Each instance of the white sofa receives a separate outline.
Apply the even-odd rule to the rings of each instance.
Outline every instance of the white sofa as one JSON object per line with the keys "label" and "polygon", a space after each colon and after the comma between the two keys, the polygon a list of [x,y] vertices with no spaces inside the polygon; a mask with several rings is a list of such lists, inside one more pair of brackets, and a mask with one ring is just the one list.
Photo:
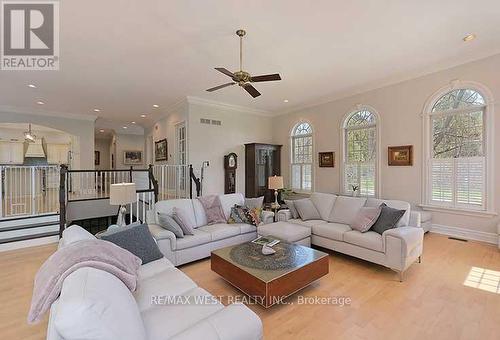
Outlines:
{"label": "white sofa", "polygon": [[[203,207],[198,199],[176,199],[172,200],[159,201],[155,204],[154,209],[148,210],[146,219],[150,230],[164,256],[176,266],[197,260],[209,257],[212,250],[253,240],[257,235],[255,226],[247,224],[228,224],[226,223],[207,225],[207,218]],[[182,208],[191,218],[196,224],[194,235],[185,235],[184,238],[176,238],[174,234],[158,225],[158,212],[167,214],[171,214],[174,207]],[[246,202],[244,196],[240,193],[228,194],[219,196],[226,220],[230,217],[231,206],[237,205],[242,205]],[[272,212],[264,211],[262,224],[272,223],[274,216]]]}
{"label": "white sofa", "polygon": [[[247,340],[263,339],[262,323],[258,316],[243,304],[233,304],[226,307],[179,270],[167,259],[163,258],[141,266],[138,272],[137,290],[131,293],[122,282],[112,274],[89,267],[79,269],[68,276],[64,281],[59,299],[52,305],[47,332],[47,340],[162,340],[171,339],[182,340],[191,339],[218,340],[222,339]],[[73,226],[64,231],[60,246],[62,247],[71,242],[95,237],[79,227]],[[157,296],[165,296],[176,297],[177,304],[166,304],[164,300],[153,298]],[[189,302],[183,300],[190,296]]]}
{"label": "white sofa", "polygon": [[[291,212],[287,210],[278,211],[277,220],[311,228],[311,244],[319,246],[385,266],[399,273],[401,281],[404,272],[416,259],[420,261],[423,250],[423,239],[424,231],[420,226],[420,217],[418,212],[411,211],[409,203],[403,201],[356,197],[350,197],[321,193],[313,193],[310,198],[322,219],[304,221],[300,219],[291,219]],[[407,211],[399,221],[396,228],[388,230],[381,235],[373,231],[363,233],[351,229],[350,223],[361,207],[365,206],[376,207],[385,202],[390,207]]]}

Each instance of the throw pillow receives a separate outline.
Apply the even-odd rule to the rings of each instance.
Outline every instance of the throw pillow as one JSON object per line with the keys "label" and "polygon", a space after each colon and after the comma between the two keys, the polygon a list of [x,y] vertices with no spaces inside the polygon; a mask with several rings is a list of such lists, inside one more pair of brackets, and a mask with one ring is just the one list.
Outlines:
{"label": "throw pillow", "polygon": [[262,208],[263,206],[264,196],[260,196],[262,197],[252,198],[245,198],[244,206],[245,206],[251,209],[254,208]]}
{"label": "throw pillow", "polygon": [[360,209],[357,215],[352,222],[351,227],[353,230],[357,230],[363,233],[368,231],[378,219],[380,215],[381,211],[381,207],[364,207]]}
{"label": "throw pillow", "polygon": [[293,219],[295,219],[299,218],[299,215],[295,206],[293,200],[284,200],[284,201],[290,212]]}
{"label": "throw pillow", "polygon": [[127,250],[141,259],[143,265],[162,258],[163,256],[157,245],[146,224],[140,224],[142,225],[137,225],[121,227],[119,230],[110,231],[103,234],[99,237],[103,240],[111,242]]}
{"label": "throw pillow", "polygon": [[158,213],[158,217],[159,225],[163,228],[172,232],[176,237],[177,238],[182,238],[184,237],[184,233],[182,229],[176,221],[170,216],[166,214],[162,213]]}
{"label": "throw pillow", "polygon": [[197,198],[204,208],[207,219],[207,224],[226,223],[226,222],[219,197],[216,195],[210,195]]}
{"label": "throw pillow", "polygon": [[175,222],[180,226],[182,230],[185,235],[194,235],[194,229],[196,225],[195,224],[189,216],[183,209],[176,207],[175,206],[172,210],[172,215],[171,215]]}
{"label": "throw pillow", "polygon": [[251,208],[248,213],[250,214],[252,221],[251,221],[253,225],[257,226],[260,225],[262,218],[262,213],[263,209],[261,208]]}
{"label": "throw pillow", "polygon": [[301,219],[305,221],[310,220],[319,220],[322,218],[321,217],[318,211],[312,202],[311,199],[307,198],[306,199],[294,200],[294,205]]}
{"label": "throw pillow", "polygon": [[237,205],[236,205],[231,208],[230,216],[227,222],[229,224],[246,223],[245,221],[244,223],[244,218],[247,218],[244,215],[244,213],[241,213],[241,207]]}
{"label": "throw pillow", "polygon": [[373,225],[370,230],[374,231],[380,234],[389,229],[395,228],[398,222],[402,217],[405,214],[406,210],[400,210],[388,207],[385,203],[380,205],[381,210],[380,215],[376,222]]}
{"label": "throw pillow", "polygon": [[231,214],[229,219],[227,223],[230,224],[240,223],[249,224],[256,226],[260,225],[262,209],[249,209],[248,207],[235,205],[231,210]]}

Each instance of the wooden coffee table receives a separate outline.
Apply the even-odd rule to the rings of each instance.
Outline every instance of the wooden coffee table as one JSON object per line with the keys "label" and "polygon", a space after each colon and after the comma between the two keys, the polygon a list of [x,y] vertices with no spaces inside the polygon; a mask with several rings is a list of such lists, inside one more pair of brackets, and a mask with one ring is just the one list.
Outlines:
{"label": "wooden coffee table", "polygon": [[261,254],[261,246],[251,242],[215,250],[211,254],[211,269],[231,284],[263,306],[267,308],[298,291],[329,273],[329,265],[328,254],[304,246],[282,242],[274,246],[275,254],[266,256]]}

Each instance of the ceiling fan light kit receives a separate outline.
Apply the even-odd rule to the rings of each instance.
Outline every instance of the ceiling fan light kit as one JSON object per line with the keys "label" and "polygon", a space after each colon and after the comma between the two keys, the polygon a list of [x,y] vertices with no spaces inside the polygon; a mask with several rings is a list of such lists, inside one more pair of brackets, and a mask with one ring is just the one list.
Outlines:
{"label": "ceiling fan light kit", "polygon": [[230,86],[237,84],[241,87],[245,89],[253,98],[260,96],[261,94],[251,83],[255,82],[276,81],[281,80],[280,74],[272,74],[256,76],[251,76],[250,73],[243,70],[242,62],[243,58],[243,50],[242,48],[243,38],[246,34],[246,30],[240,29],[236,31],[236,35],[240,37],[240,70],[233,73],[225,68],[218,67],[214,69],[232,78],[232,82],[227,83],[214,87],[208,89],[205,91],[211,92]]}

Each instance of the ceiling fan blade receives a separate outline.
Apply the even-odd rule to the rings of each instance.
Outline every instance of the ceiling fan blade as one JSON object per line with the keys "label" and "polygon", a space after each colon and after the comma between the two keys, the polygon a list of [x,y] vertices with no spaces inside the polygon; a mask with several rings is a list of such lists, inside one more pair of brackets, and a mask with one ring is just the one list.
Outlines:
{"label": "ceiling fan blade", "polygon": [[254,98],[259,96],[262,94],[259,91],[254,88],[251,84],[247,83],[248,84],[243,85],[244,89]]}
{"label": "ceiling fan blade", "polygon": [[211,88],[210,88],[205,91],[211,92],[227,87],[233,85],[237,83],[231,82],[229,83],[228,83],[221,85]]}
{"label": "ceiling fan blade", "polygon": [[214,68],[218,71],[232,78],[234,77],[234,74],[228,70],[224,68]]}
{"label": "ceiling fan blade", "polygon": [[250,81],[253,82],[259,82],[272,81],[276,81],[281,80],[281,78],[279,74],[269,74],[267,75],[263,75],[251,77]]}

